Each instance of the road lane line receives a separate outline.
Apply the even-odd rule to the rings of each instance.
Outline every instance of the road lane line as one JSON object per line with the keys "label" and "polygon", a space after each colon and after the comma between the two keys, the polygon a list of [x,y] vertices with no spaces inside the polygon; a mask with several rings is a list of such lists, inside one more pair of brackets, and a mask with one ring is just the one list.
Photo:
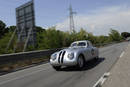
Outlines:
{"label": "road lane line", "polygon": [[96,85],[95,83],[93,87],[101,87],[101,85],[105,82],[108,77],[109,77],[110,73],[108,72],[109,73],[104,73],[102,77],[101,75],[101,77],[96,83]]}
{"label": "road lane line", "polygon": [[123,51],[120,56],[120,59],[124,54],[125,52]]}
{"label": "road lane line", "polygon": [[18,77],[8,80],[1,82],[0,81],[0,85],[10,82],[16,80],[23,78],[27,76],[32,75],[39,72],[44,71],[50,68],[51,67],[44,69],[32,72],[28,73],[30,74],[23,75],[19,77]]}

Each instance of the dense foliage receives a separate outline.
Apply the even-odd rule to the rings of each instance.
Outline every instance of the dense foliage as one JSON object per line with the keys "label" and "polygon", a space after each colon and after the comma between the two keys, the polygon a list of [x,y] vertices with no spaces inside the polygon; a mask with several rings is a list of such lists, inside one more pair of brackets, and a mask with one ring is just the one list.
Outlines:
{"label": "dense foliage", "polygon": [[0,20],[0,37],[1,39],[3,35],[4,37],[5,33],[9,32],[8,31],[8,28],[7,28],[5,23],[4,22]]}
{"label": "dense foliage", "polygon": [[104,35],[99,36],[95,36],[91,33],[86,32],[82,27],[79,32],[72,32],[74,33],[65,32],[57,30],[55,29],[57,28],[54,27],[50,28],[46,30],[41,28],[36,28],[41,30],[38,30],[41,32],[37,32],[37,40],[38,42],[37,49],[49,49],[53,48],[68,47],[73,41],[82,40],[89,40],[96,46],[98,46],[112,42],[117,41],[117,42],[123,40],[122,36],[120,34],[117,30],[111,29],[110,34],[109,32],[109,36],[102,36]]}
{"label": "dense foliage", "polygon": [[130,37],[130,33],[128,32],[122,32],[121,35],[124,39],[125,38]]}
{"label": "dense foliage", "polygon": [[[87,32],[85,29],[81,28],[79,32],[74,31],[73,33],[60,31],[61,30],[56,30],[55,26],[48,29],[44,29],[41,27],[37,26],[36,28],[37,34],[37,44],[35,48],[34,48],[30,46],[29,45],[28,50],[38,50],[51,49],[55,48],[68,47],[73,41],[82,40],[89,40],[96,46],[102,46],[104,44],[111,43],[109,42],[119,41],[123,40],[122,36],[125,37],[125,35],[124,34],[120,35],[120,34],[117,30],[111,29],[110,34],[109,32],[109,36],[105,36],[101,35],[102,36],[96,36],[91,33]],[[7,44],[8,43],[11,36],[11,35],[15,29],[17,27],[15,26],[6,27],[6,24],[4,22],[0,21],[0,52],[1,54],[5,53]],[[14,42],[16,42],[16,38],[15,38],[10,48],[10,49],[8,50],[10,54],[11,53],[13,52],[14,44],[15,44]]]}
{"label": "dense foliage", "polygon": [[122,38],[120,34],[117,30],[111,29],[110,34],[109,32],[109,37],[110,41],[120,41]]}

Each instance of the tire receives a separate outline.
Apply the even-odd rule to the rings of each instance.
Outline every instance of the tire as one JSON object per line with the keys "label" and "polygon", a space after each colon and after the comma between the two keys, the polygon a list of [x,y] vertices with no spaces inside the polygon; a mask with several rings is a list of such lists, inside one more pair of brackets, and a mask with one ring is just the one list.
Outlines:
{"label": "tire", "polygon": [[82,55],[80,55],[77,60],[77,67],[78,69],[82,69],[84,67],[85,63],[84,59]]}
{"label": "tire", "polygon": [[57,71],[59,71],[61,68],[61,66],[51,66]]}
{"label": "tire", "polygon": [[93,59],[96,61],[98,61],[99,57],[98,56]]}

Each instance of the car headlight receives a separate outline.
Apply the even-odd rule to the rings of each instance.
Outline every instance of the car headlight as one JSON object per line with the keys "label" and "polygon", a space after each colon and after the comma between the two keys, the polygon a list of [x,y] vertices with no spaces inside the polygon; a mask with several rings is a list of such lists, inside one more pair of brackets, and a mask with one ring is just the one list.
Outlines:
{"label": "car headlight", "polygon": [[57,54],[53,54],[51,57],[52,60],[55,60],[57,56]]}
{"label": "car headlight", "polygon": [[68,53],[68,57],[69,59],[73,59],[74,57],[74,53]]}

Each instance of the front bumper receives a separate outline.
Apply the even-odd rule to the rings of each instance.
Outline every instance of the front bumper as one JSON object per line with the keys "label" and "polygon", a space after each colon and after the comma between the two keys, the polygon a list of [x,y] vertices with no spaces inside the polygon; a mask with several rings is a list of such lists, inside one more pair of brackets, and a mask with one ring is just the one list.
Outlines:
{"label": "front bumper", "polygon": [[59,62],[58,59],[58,58],[55,60],[50,59],[50,64],[53,66],[73,66],[77,65],[77,61],[76,58],[73,58],[71,61],[69,58],[65,58],[64,57],[63,62]]}

